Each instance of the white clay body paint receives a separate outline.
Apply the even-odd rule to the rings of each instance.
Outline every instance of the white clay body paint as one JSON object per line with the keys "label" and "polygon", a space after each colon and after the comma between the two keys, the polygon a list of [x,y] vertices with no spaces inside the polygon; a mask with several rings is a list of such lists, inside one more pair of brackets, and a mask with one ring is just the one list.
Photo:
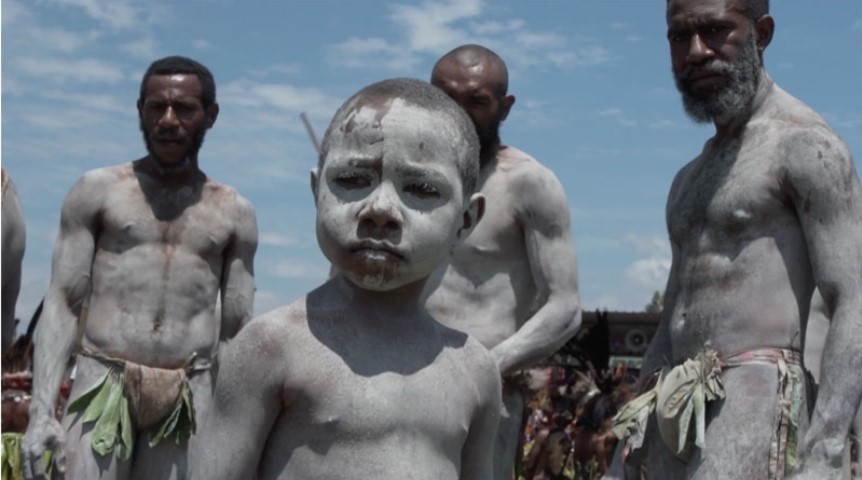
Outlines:
{"label": "white clay body paint", "polygon": [[465,207],[462,183],[457,164],[466,147],[461,145],[460,136],[445,113],[430,111],[399,99],[383,100],[360,98],[353,109],[347,113],[337,130],[330,133],[329,148],[317,182],[317,234],[321,249],[334,266],[360,287],[378,291],[391,290],[426,277],[446,258],[455,242]]}

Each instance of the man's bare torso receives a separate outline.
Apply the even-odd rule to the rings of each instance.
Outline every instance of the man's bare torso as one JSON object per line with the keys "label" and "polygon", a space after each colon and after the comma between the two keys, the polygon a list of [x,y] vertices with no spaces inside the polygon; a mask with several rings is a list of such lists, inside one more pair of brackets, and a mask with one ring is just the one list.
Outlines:
{"label": "man's bare torso", "polygon": [[114,352],[130,360],[151,366],[175,368],[183,364],[194,351],[204,358],[209,356],[219,336],[219,322],[213,319],[216,297],[220,285],[224,250],[234,235],[236,192],[207,178],[189,185],[173,187],[161,184],[139,169],[133,170],[132,163],[90,172],[90,179],[103,190],[91,192],[102,203],[95,224],[97,230],[89,308],[83,345],[107,353]]}
{"label": "man's bare torso", "polygon": [[462,449],[480,402],[477,383],[481,373],[493,369],[493,364],[484,348],[465,335],[437,325],[426,316],[420,319],[397,318],[404,326],[386,325],[391,319],[382,319],[378,327],[369,326],[350,314],[332,314],[331,305],[311,307],[312,312],[306,312],[306,302],[300,301],[258,319],[254,323],[267,322],[268,337],[284,344],[284,357],[275,361],[283,370],[282,407],[269,435],[258,469],[259,479],[300,478],[307,479],[378,478],[459,479]]}
{"label": "man's bare torso", "polygon": [[719,144],[710,139],[699,157],[682,169],[675,180],[669,199],[667,216],[671,240],[677,249],[677,278],[682,279],[675,288],[679,289],[671,309],[670,329],[674,364],[693,357],[707,340],[721,353],[728,355],[757,347],[801,348],[804,323],[814,285],[804,236],[791,197],[783,181],[789,148],[787,128],[825,128],[825,124],[815,113],[775,86],[761,110],[749,122],[741,136]]}
{"label": "man's bare torso", "polygon": [[427,289],[437,287],[425,305],[433,316],[446,325],[469,333],[490,349],[512,335],[532,314],[539,304],[521,225],[521,217],[526,202],[518,188],[517,177],[533,175],[536,170],[545,168],[528,155],[513,147],[505,147],[498,153],[496,165],[482,168],[480,190],[487,198],[485,214],[471,235],[453,252],[450,264],[439,269],[429,281]]}

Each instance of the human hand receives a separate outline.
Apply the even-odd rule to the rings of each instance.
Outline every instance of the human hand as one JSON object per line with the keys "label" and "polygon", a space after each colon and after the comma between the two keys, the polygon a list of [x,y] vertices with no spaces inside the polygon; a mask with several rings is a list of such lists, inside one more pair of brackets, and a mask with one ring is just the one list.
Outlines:
{"label": "human hand", "polygon": [[829,439],[807,443],[803,441],[798,450],[800,454],[797,459],[795,468],[786,476],[786,480],[842,480],[843,476],[845,439]]}
{"label": "human hand", "polygon": [[843,477],[841,468],[833,469],[834,468],[826,469],[807,468],[803,467],[795,470],[792,474],[787,477],[787,480],[841,480]]}
{"label": "human hand", "polygon": [[65,433],[56,418],[49,414],[31,415],[31,420],[22,442],[21,463],[22,473],[27,480],[35,480],[48,479],[52,464],[56,472],[61,474],[65,472]]}

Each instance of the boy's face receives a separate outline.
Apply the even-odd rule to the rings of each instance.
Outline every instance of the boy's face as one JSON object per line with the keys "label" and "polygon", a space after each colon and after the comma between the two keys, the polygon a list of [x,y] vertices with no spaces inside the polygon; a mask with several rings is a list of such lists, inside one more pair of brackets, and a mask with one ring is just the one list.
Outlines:
{"label": "boy's face", "polygon": [[475,222],[466,218],[462,183],[457,167],[459,141],[451,139],[458,133],[447,116],[411,105],[400,99],[365,99],[358,100],[355,108],[345,116],[339,128],[331,133],[328,152],[315,183],[318,242],[323,252],[333,265],[356,285],[369,290],[382,291],[391,290],[425,278],[446,258],[457,239],[459,229]]}

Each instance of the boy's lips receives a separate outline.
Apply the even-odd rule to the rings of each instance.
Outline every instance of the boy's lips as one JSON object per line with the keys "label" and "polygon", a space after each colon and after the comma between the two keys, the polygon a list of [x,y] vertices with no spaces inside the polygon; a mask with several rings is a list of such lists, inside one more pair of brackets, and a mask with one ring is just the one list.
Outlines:
{"label": "boy's lips", "polygon": [[352,253],[367,256],[377,256],[381,255],[390,257],[394,257],[402,260],[404,257],[396,248],[388,244],[381,242],[363,242],[349,249]]}

